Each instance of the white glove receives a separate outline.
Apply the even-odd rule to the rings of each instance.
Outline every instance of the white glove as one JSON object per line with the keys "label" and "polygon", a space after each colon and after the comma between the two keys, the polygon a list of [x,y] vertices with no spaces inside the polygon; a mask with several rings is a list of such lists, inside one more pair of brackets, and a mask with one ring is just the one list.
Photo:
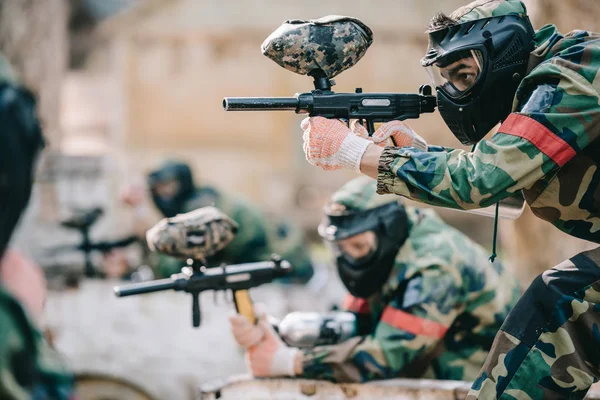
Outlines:
{"label": "white glove", "polygon": [[325,170],[335,170],[343,168],[348,168],[360,172],[360,163],[363,155],[367,147],[371,144],[370,140],[357,136],[342,122],[336,119],[328,119],[321,117],[312,117],[302,120],[301,127],[304,132],[303,138],[304,142],[303,148],[308,162]]}

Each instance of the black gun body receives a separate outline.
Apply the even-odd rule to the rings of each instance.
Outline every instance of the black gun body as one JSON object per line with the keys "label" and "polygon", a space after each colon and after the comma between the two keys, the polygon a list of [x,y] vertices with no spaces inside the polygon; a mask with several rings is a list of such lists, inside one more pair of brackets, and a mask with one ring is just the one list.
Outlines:
{"label": "black gun body", "polygon": [[168,290],[183,291],[192,294],[192,318],[194,327],[200,326],[201,320],[201,315],[199,293],[208,290],[233,290],[236,305],[236,309],[254,323],[256,317],[253,309],[251,300],[246,290],[270,282],[291,272],[292,267],[288,262],[277,257],[272,261],[258,262],[211,268],[204,268],[195,260],[191,266],[183,268],[181,273],[172,275],[171,278],[133,284],[114,288],[115,296],[122,297]]}
{"label": "black gun body", "polygon": [[208,268],[201,272],[189,274],[184,273],[174,274],[170,278],[147,282],[125,285],[115,288],[115,294],[120,297],[170,290],[183,291],[192,293],[210,290],[231,290],[235,291],[249,289],[270,282],[279,277],[285,276],[292,269],[288,261],[282,261],[280,265],[271,261],[266,261],[228,266],[224,267]]}
{"label": "black gun body", "polygon": [[116,287],[114,289],[115,295],[118,297],[124,297],[134,295],[149,293],[166,290],[175,289],[176,285],[175,280],[169,278],[145,282],[143,282]]}
{"label": "black gun body", "polygon": [[294,97],[266,98],[254,97],[240,98],[232,97],[223,99],[223,106],[226,111],[266,111],[281,110],[294,111],[299,114],[307,114],[311,116],[321,116],[327,118],[363,119],[375,122],[384,122],[394,120],[416,119],[423,113],[434,112],[436,105],[435,96],[416,94],[380,93],[344,93],[324,92],[316,90],[312,92],[299,94]]}
{"label": "black gun body", "polygon": [[189,278],[185,277],[185,288],[180,290],[184,290],[189,292],[211,290],[246,290],[263,284],[272,282],[276,278],[281,277],[288,273],[291,268],[287,262],[282,262],[281,266],[277,268],[276,263],[269,261],[258,262],[206,269],[202,274],[193,274]]}

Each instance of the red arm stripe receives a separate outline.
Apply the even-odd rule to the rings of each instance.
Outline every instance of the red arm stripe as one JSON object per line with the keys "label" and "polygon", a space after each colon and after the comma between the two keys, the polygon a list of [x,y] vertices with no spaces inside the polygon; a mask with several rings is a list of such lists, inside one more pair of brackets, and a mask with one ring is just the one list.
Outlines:
{"label": "red arm stripe", "polygon": [[503,122],[498,131],[500,133],[522,137],[530,142],[558,165],[562,167],[567,162],[576,155],[575,151],[568,143],[539,122],[527,116],[513,113]]}
{"label": "red arm stripe", "polygon": [[395,328],[420,336],[424,336],[439,339],[443,338],[449,328],[440,323],[416,316],[389,306],[385,308],[382,317],[382,321]]}

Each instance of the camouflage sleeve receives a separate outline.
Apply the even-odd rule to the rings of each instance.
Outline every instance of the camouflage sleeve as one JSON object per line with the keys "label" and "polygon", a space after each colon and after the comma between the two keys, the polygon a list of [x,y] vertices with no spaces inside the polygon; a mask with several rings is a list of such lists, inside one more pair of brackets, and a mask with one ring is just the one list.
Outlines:
{"label": "camouflage sleeve", "polygon": [[157,279],[163,278],[167,278],[174,274],[181,272],[181,268],[185,266],[185,261],[181,259],[163,254],[159,253],[154,253],[157,255],[153,258],[157,261],[156,262],[154,270]]}
{"label": "camouflage sleeve", "polygon": [[269,241],[266,223],[261,214],[254,207],[241,203],[239,203],[234,206],[229,215],[239,226],[237,234],[231,243],[223,250],[225,261],[232,263],[241,263],[267,260],[273,252],[272,246]]}
{"label": "camouflage sleeve", "polygon": [[517,95],[524,100],[519,111],[509,115],[492,139],[480,141],[472,152],[457,150],[420,152],[415,149],[386,147],[380,159],[378,182],[379,194],[394,193],[434,205],[454,208],[467,209],[486,207],[522,189],[527,189],[544,177],[551,178],[555,172],[596,138],[600,132],[600,108],[597,91],[590,80],[558,63],[544,63],[530,74]]}
{"label": "camouflage sleeve", "polygon": [[57,353],[51,348],[38,329],[32,326],[21,305],[0,286],[0,399],[47,399],[66,400],[72,398],[73,392],[73,377],[65,368]]}
{"label": "camouflage sleeve", "polygon": [[402,296],[394,299],[386,306],[372,335],[355,337],[337,345],[321,346],[304,351],[303,376],[310,379],[326,379],[339,382],[363,382],[376,379],[386,379],[414,373],[415,366],[434,350],[460,311],[459,290],[455,277],[439,268],[433,267],[410,280]]}
{"label": "camouflage sleeve", "polygon": [[5,297],[0,293],[0,323],[0,398],[27,398],[29,395],[24,387],[20,385],[16,376],[15,371],[11,362],[15,354],[18,354],[24,346],[23,338],[20,334],[13,317],[14,309],[14,305]]}

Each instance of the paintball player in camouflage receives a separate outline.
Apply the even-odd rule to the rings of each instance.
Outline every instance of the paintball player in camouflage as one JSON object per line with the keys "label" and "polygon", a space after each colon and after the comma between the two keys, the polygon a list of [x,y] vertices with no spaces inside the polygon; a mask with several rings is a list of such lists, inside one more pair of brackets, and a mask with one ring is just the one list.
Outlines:
{"label": "paintball player in camouflage", "polygon": [[[291,277],[283,279],[300,283],[308,281],[313,275],[313,269],[309,254],[309,249],[305,246],[303,234],[299,228],[288,222],[279,221],[275,224],[269,222],[265,216],[258,209],[239,197],[233,197],[207,185],[199,187],[195,186],[191,169],[188,164],[178,161],[167,161],[148,175],[148,184],[153,201],[164,217],[172,217],[180,213],[185,213],[206,206],[215,206],[233,219],[239,226],[236,237],[218,256],[220,261],[231,264],[269,260],[272,253],[276,253],[291,263],[294,269]],[[181,267],[180,261],[162,255],[159,264],[159,275],[166,276],[178,272]]]}
{"label": "paintball player in camouflage", "polygon": [[252,371],[255,376],[287,375],[344,382],[359,382],[403,376],[445,379],[475,379],[492,344],[493,339],[509,311],[517,301],[520,291],[518,281],[498,263],[489,263],[484,249],[455,229],[447,225],[431,210],[405,207],[397,196],[377,196],[375,181],[366,177],[360,177],[348,183],[333,195],[330,203],[325,208],[325,215],[318,232],[332,248],[340,277],[349,292],[342,308],[356,315],[355,329],[348,339],[339,343],[300,350],[286,346],[271,329],[264,316],[258,325],[252,325],[244,317],[237,315],[230,319],[234,336],[240,345],[247,348]]}
{"label": "paintball player in camouflage", "polygon": [[[396,147],[379,147],[356,135],[340,121],[314,118],[303,121],[306,155],[309,162],[327,169],[352,168],[377,179],[378,194],[393,193],[438,206],[465,209],[487,207],[520,190],[536,215],[575,237],[600,243],[599,151],[600,119],[600,34],[579,30],[563,35],[551,24],[535,32],[528,19],[525,6],[518,0],[477,0],[447,16],[439,14],[432,19],[429,29],[429,50],[421,62],[430,71],[437,93],[439,111],[450,129],[462,143],[475,145],[471,151],[422,145],[426,142],[400,121],[387,123],[375,133],[373,141],[381,143],[393,136]],[[469,398],[583,398],[592,383],[600,378],[600,312],[600,248],[579,254],[538,276],[505,321],[482,370],[472,387]],[[482,138],[499,123],[498,131],[488,141]]]}
{"label": "paintball player in camouflage", "polygon": [[44,141],[36,114],[35,101],[32,95],[20,85],[4,57],[0,54],[0,280],[0,400],[48,399],[71,399],[73,392],[73,379],[58,356],[45,340],[39,327],[46,291],[45,279],[39,266],[23,257],[20,253],[7,248],[13,232],[28,203],[32,187],[35,161]]}

